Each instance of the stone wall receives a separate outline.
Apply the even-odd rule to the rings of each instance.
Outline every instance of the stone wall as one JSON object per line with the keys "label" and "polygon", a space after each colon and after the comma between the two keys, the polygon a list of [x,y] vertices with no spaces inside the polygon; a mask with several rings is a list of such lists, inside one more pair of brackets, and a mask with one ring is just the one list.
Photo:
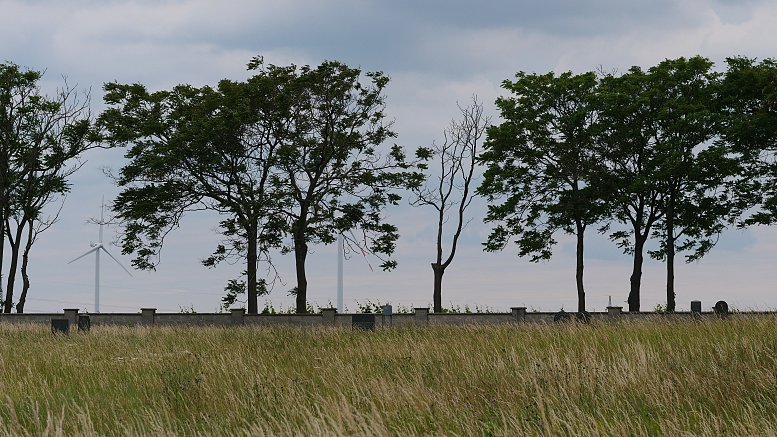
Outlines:
{"label": "stone wall", "polygon": [[[353,314],[338,314],[334,308],[327,308],[316,314],[245,314],[244,309],[234,309],[227,313],[158,313],[152,308],[143,308],[137,313],[110,313],[88,314],[91,326],[111,325],[128,326],[144,325],[149,326],[228,326],[249,325],[332,326],[351,327]],[[399,327],[413,325],[451,325],[545,323],[553,323],[560,313],[548,312],[529,312],[523,307],[513,307],[510,313],[431,313],[428,308],[415,308],[413,313],[391,314],[392,315],[374,314],[374,326],[378,328]],[[622,307],[608,307],[607,311],[588,313],[590,320],[599,321],[634,320],[640,319],[675,320],[698,318],[705,319],[719,317],[714,312],[678,312],[670,314],[660,314],[647,312],[633,313],[623,312]],[[0,323],[49,325],[52,319],[68,319],[73,330],[77,326],[79,316],[84,316],[76,309],[66,309],[61,313],[13,314],[0,314]],[[757,313],[734,313],[730,317],[741,317]],[[567,313],[566,318],[575,319],[575,313]],[[760,312],[757,314],[775,314],[770,312]]]}

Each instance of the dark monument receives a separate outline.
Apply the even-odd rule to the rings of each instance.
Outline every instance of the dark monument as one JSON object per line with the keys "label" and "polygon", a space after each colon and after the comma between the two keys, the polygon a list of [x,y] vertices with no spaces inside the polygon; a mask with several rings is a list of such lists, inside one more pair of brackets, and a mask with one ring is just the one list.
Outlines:
{"label": "dark monument", "polygon": [[51,321],[51,330],[52,334],[59,334],[57,333],[65,334],[69,334],[70,324],[69,319],[63,318],[52,318]]}
{"label": "dark monument", "polygon": [[691,311],[692,315],[696,316],[700,316],[701,314],[701,301],[695,300],[691,302]]}
{"label": "dark monument", "polygon": [[715,314],[721,318],[726,318],[729,314],[729,308],[727,302],[721,300],[721,301],[716,302],[715,306],[713,308]]}
{"label": "dark monument", "polygon": [[371,331],[375,329],[375,314],[352,314],[352,328],[357,329],[367,330],[371,330]]}
{"label": "dark monument", "polygon": [[590,313],[586,311],[578,311],[575,316],[577,321],[581,323],[587,324],[590,323],[591,317]]}
{"label": "dark monument", "polygon": [[90,330],[91,325],[90,320],[90,316],[88,315],[79,315],[78,318],[77,327],[79,332],[89,332]]}

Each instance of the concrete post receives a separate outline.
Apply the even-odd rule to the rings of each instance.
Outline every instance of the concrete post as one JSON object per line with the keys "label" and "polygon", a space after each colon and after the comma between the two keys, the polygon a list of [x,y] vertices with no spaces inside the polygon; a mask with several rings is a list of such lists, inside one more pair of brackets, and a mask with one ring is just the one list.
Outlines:
{"label": "concrete post", "polygon": [[146,325],[154,325],[155,321],[155,318],[156,308],[141,308],[142,319],[142,323]]}
{"label": "concrete post", "polygon": [[511,310],[512,316],[515,322],[520,323],[525,323],[526,313],[526,307],[511,307]]}
{"label": "concrete post", "polygon": [[231,314],[231,320],[233,325],[243,325],[244,323],[245,308],[233,308],[230,310]]}
{"label": "concrete post", "polygon": [[623,307],[619,306],[608,306],[607,309],[608,318],[616,319],[620,317],[621,316]]}
{"label": "concrete post", "polygon": [[415,323],[419,325],[427,325],[429,317],[429,310],[428,306],[423,308],[414,308]]}
{"label": "concrete post", "polygon": [[69,327],[73,327],[77,326],[79,309],[64,309],[64,318],[68,319],[69,321]]}
{"label": "concrete post", "polygon": [[337,310],[336,308],[321,308],[322,320],[322,324],[325,326],[335,326],[336,322],[336,318]]}

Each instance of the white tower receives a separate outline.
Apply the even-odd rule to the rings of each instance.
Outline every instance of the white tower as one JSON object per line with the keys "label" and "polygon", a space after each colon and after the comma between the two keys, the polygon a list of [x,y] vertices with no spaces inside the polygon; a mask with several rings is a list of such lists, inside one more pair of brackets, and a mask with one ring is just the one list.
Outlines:
{"label": "white tower", "polygon": [[95,295],[94,312],[99,314],[100,292],[100,252],[103,251],[111,258],[126,272],[131,276],[132,276],[129,270],[124,267],[103,245],[103,225],[105,224],[104,219],[104,198],[101,207],[101,214],[99,223],[99,239],[97,243],[90,243],[91,249],[67,263],[70,264],[94,252],[95,254]]}

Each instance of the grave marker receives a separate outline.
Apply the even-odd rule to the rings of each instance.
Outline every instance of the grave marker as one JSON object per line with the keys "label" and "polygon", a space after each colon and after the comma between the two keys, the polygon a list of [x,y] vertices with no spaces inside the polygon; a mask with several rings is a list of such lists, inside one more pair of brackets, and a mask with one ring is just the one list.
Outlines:
{"label": "grave marker", "polygon": [[358,329],[374,331],[375,327],[375,314],[352,314],[352,329]]}
{"label": "grave marker", "polygon": [[51,318],[51,330],[52,334],[63,334],[67,335],[69,333],[70,323],[69,319],[65,318]]}

